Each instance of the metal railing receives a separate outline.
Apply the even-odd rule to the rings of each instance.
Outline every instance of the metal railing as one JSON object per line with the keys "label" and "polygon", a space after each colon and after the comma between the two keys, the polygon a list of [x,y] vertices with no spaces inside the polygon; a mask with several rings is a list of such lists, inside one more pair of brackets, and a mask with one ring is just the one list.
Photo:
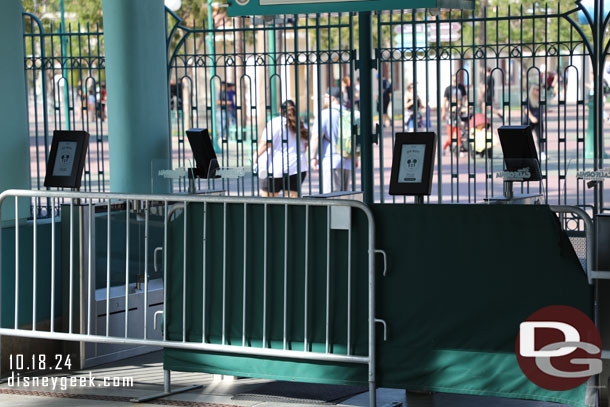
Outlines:
{"label": "metal railing", "polygon": [[[593,107],[588,108],[588,87],[594,80],[591,69],[591,50],[583,25],[578,24],[579,8],[547,3],[542,6],[534,4],[532,9],[506,4],[471,11],[452,11],[433,17],[417,11],[392,11],[378,17],[378,39],[376,57],[379,75],[378,88],[382,89],[382,79],[390,81],[392,88],[386,122],[390,132],[385,131],[375,155],[379,168],[385,170],[384,157],[392,152],[386,145],[393,147],[393,133],[412,131],[416,129],[434,131],[439,135],[436,162],[435,181],[430,201],[472,203],[502,194],[502,180],[493,175],[503,170],[502,154],[496,135],[497,127],[504,125],[533,124],[527,109],[537,105],[540,118],[536,141],[542,169],[542,183],[522,183],[522,192],[540,192],[548,204],[593,207],[594,191],[587,189],[583,180],[577,180],[576,173],[594,165]],[[390,177],[387,171],[378,180],[381,201],[397,201],[385,192]],[[481,143],[473,130],[482,125],[485,141]],[[454,76],[460,91],[448,93]],[[539,87],[539,93],[535,95],[529,90]],[[378,111],[383,110],[380,97]],[[414,107],[406,107],[410,99]],[[412,96],[408,90],[408,85],[412,86]]]}
{"label": "metal railing", "polygon": [[[529,9],[509,5],[471,11],[443,12],[433,17],[421,10],[397,10],[374,13],[372,24],[376,77],[372,89],[374,105],[373,155],[361,159],[373,161],[374,198],[375,202],[408,202],[402,198],[390,197],[387,192],[395,133],[429,129],[439,134],[433,194],[428,202],[450,202],[475,203],[502,193],[502,183],[494,174],[503,170],[500,148],[495,132],[498,126],[527,123],[528,93],[533,85],[541,87],[540,95],[531,103],[541,106],[542,124],[538,138],[543,177],[542,183],[521,185],[523,192],[538,190],[551,205],[573,205],[598,212],[603,205],[603,187],[588,188],[576,173],[603,166],[603,136],[595,125],[602,122],[603,104],[595,104],[595,97],[588,95],[595,85],[604,81],[596,61],[604,61],[606,53],[594,49],[593,23],[582,19],[590,13],[579,4],[569,7],[558,3],[542,6],[537,3]],[[235,142],[217,137],[229,165],[246,166],[270,115],[280,114],[275,100],[296,99],[300,115],[309,119],[319,117],[324,93],[329,86],[340,86],[343,91],[342,101],[355,120],[360,116],[357,83],[363,73],[356,70],[358,43],[347,23],[359,28],[358,14],[280,16],[268,21],[261,18],[226,18],[212,28],[202,21],[201,28],[185,27],[176,16],[170,18],[168,44],[173,51],[170,63],[170,81],[176,93],[182,91],[189,107],[177,103],[172,115],[173,142],[180,146],[178,166],[190,159],[190,152],[184,148],[183,129],[193,123],[215,129],[221,126],[213,114],[221,81],[238,83],[235,99],[237,116]],[[455,108],[460,102],[443,97],[454,73],[465,89],[464,116],[442,115],[444,102]],[[243,185],[224,185],[226,190],[239,195],[259,194],[257,170],[253,168]],[[320,194],[319,172],[311,166],[308,154],[303,195]],[[491,122],[482,144],[471,130],[483,121],[475,113],[484,115]],[[351,189],[363,190],[359,168],[352,171]],[[408,107],[408,84],[413,84],[413,107]],[[270,45],[275,37],[285,39],[285,48]],[[245,146],[244,154],[232,150],[233,146]],[[460,138],[455,131],[449,137],[448,126],[459,129]],[[274,90],[278,70],[284,73]],[[359,129],[354,136],[359,143],[368,142],[360,138]],[[443,154],[445,143],[450,154]]]}
{"label": "metal railing", "polygon": [[[434,17],[418,9],[374,12],[371,24],[375,78],[370,91],[374,106],[373,113],[373,139],[363,140],[359,122],[359,78],[366,74],[356,69],[360,52],[356,33],[361,30],[359,16],[353,13],[277,16],[273,18],[226,18],[212,22],[186,22],[167,11],[168,79],[173,167],[186,167],[193,158],[186,144],[185,129],[204,126],[211,130],[222,167],[244,167],[249,170],[245,178],[218,181],[211,188],[221,188],[231,195],[256,196],[260,193],[258,171],[253,165],[261,135],[270,118],[280,114],[281,101],[294,99],[297,113],[309,130],[308,145],[297,172],[308,174],[296,189],[301,196],[324,193],[319,171],[312,166],[312,143],[322,148],[321,141],[312,137],[321,130],[320,118],[326,90],[333,85],[341,89],[342,108],[351,118],[353,144],[378,143],[372,150],[362,148],[361,166],[348,172],[348,185],[332,185],[331,192],[364,190],[362,169],[372,172],[374,202],[408,202],[386,194],[395,132],[425,129],[439,133],[433,193],[428,202],[474,203],[501,193],[502,183],[493,175],[502,170],[501,152],[494,133],[499,125],[527,123],[528,92],[536,84],[542,89],[533,101],[540,106],[542,123],[538,140],[544,181],[522,186],[523,192],[538,190],[550,205],[573,205],[598,213],[605,210],[605,189],[601,183],[589,187],[575,173],[604,168],[604,134],[605,61],[609,50],[603,36],[609,19],[597,18],[581,4],[537,3],[530,8],[502,5],[469,11],[442,12]],[[38,19],[26,12],[24,20],[32,147],[36,152],[31,184],[40,190],[51,132],[55,128],[86,129],[94,136],[97,148],[90,150],[84,185],[87,190],[105,191],[108,179],[105,121],[83,108],[82,90],[73,83],[81,77],[81,88],[98,88],[104,80],[104,56],[99,45],[103,39],[102,32],[88,27],[82,32],[45,32]],[[443,103],[455,109],[460,102],[443,97],[454,73],[466,91],[462,116],[442,114]],[[482,119],[467,120],[476,112],[491,121],[482,143],[472,131]],[[268,143],[269,150],[287,151],[288,142],[284,136],[279,146]],[[413,84],[413,107],[408,107],[408,84]],[[222,82],[236,84],[236,91],[222,91]],[[96,106],[102,97],[95,92],[93,96]],[[177,187],[186,191],[184,182]],[[370,160],[372,167],[363,165]]]}
{"label": "metal railing", "polygon": [[[14,286],[14,298],[0,298],[4,315],[12,316],[12,320],[0,320],[0,335],[98,343],[154,346],[241,355],[367,365],[372,407],[375,393],[375,324],[384,322],[375,318],[375,230],[372,214],[366,206],[356,201],[302,199],[298,200],[227,197],[148,195],[7,190],[0,195],[0,210],[6,213],[6,203],[14,201],[17,209],[19,199],[48,199],[53,210],[63,201],[68,202],[62,212],[63,250],[69,257],[59,271],[56,266],[56,218],[51,217],[51,262],[43,264],[37,259],[50,237],[42,234],[35,212],[33,221],[19,220],[19,213],[15,211],[14,234],[14,271],[2,270],[2,282]],[[243,224],[235,229],[243,231],[243,262],[239,268],[243,273],[243,283],[232,288],[242,293],[244,311],[253,278],[263,278],[262,341],[246,331],[246,312],[243,316],[241,337],[230,341],[226,315],[229,283],[227,276],[227,254],[228,225],[227,207],[243,211]],[[155,326],[158,312],[151,316],[148,309],[149,275],[152,263],[156,265],[156,259],[149,259],[151,249],[149,239],[151,215],[163,220],[163,337],[155,340],[150,337],[147,322],[153,317]],[[192,231],[200,229],[202,234],[194,246],[203,249],[202,269],[188,271],[203,274],[202,332],[200,341],[189,339],[186,318],[187,312],[198,305],[186,306],[188,244]],[[286,329],[290,316],[287,282],[292,271],[288,270],[288,238],[303,239],[302,255],[305,262],[305,283],[292,284],[292,291],[300,290],[304,301],[304,336],[293,339]],[[325,249],[326,268],[318,278],[325,279],[324,289],[309,283],[307,262],[313,262],[313,248],[320,239],[314,238],[309,226],[324,221],[313,219],[314,210],[326,211],[325,228],[328,240],[332,230],[341,230],[348,251],[343,254],[330,254],[330,242]],[[130,251],[136,250],[130,240],[130,218],[143,222],[144,308],[142,329],[136,331],[129,310],[136,280],[130,269]],[[266,256],[273,249],[284,255],[283,289],[267,290],[268,269],[271,263]],[[116,219],[111,216],[119,204],[122,210],[117,216],[126,223],[124,257],[113,260],[110,237]],[[270,337],[265,337],[271,323],[267,316],[270,303],[283,303],[282,320],[282,346],[272,346]],[[267,230],[267,213],[274,208],[284,209],[284,217],[273,221],[284,223],[283,247],[269,248],[272,231]],[[211,295],[222,296],[221,314],[206,307],[206,276],[214,275],[222,280],[222,292]],[[105,283],[98,287],[95,281],[104,270],[95,259],[94,220],[108,235],[99,244],[106,245]],[[215,238],[222,242],[222,270],[206,268],[206,248]],[[262,240],[264,263],[261,271],[248,261],[246,251],[251,239]],[[331,256],[342,256],[347,265],[347,285],[338,288],[332,282],[338,271],[331,267]],[[253,208],[262,209],[264,217],[263,239],[249,229],[248,211]],[[359,270],[366,270],[367,282],[352,280],[352,256],[365,256],[368,263]],[[214,343],[205,332],[207,319],[222,320],[222,338]],[[124,318],[118,331],[110,327],[111,299],[113,304],[122,302]],[[312,348],[313,337],[307,330],[316,321],[324,321],[325,339]],[[339,327],[331,322],[332,307],[344,308],[347,313],[347,325]],[[118,272],[124,276],[123,285],[111,286],[112,260],[125,264]],[[317,289],[325,300],[325,313],[312,311],[309,305]],[[302,225],[302,237],[288,223],[288,211],[302,211],[296,218]],[[211,229],[205,225],[218,220],[209,209],[215,205],[222,210],[222,228]],[[339,347],[329,335],[330,327],[348,339]],[[352,253],[353,238],[365,243],[368,252]],[[352,221],[358,215],[364,228],[357,236],[352,233]],[[32,230],[31,245],[21,246],[20,234]],[[352,309],[360,305],[367,320],[356,321]],[[367,338],[354,338],[356,323],[367,332]],[[12,264],[4,258],[9,255],[6,240],[0,243],[4,264]],[[355,299],[356,286],[367,294],[367,302]],[[168,333],[170,323],[181,328],[179,335]],[[182,275],[181,287],[167,287]],[[32,257],[31,270],[19,261]],[[50,320],[48,329],[40,328],[39,320]],[[99,312],[107,317],[102,323],[94,321]],[[183,294],[168,298],[170,288]],[[299,340],[304,346],[298,350],[291,342]],[[59,285],[59,273],[63,273],[63,292]],[[340,304],[338,294],[345,296],[346,302]],[[31,310],[31,315],[21,313],[24,307]],[[352,346],[357,340],[361,345],[358,351]],[[58,311],[59,295],[64,306]],[[203,223],[193,223],[198,215]],[[96,214],[96,207],[106,211]],[[369,344],[363,352],[362,342]],[[80,228],[83,223],[89,223],[89,227]],[[155,257],[159,250],[155,249],[151,254]],[[173,308],[168,315],[168,305]]]}
{"label": "metal railing", "polygon": [[[234,166],[249,168],[247,176],[240,180],[222,180],[222,188],[231,194],[259,196],[259,179],[256,165],[257,149],[264,130],[271,118],[280,115],[280,105],[287,100],[293,100],[298,116],[308,130],[307,146],[323,151],[323,137],[313,138],[322,132],[323,123],[317,119],[325,108],[324,95],[331,86],[340,89],[341,94],[334,106],[352,125],[350,135],[355,146],[356,131],[352,128],[358,123],[358,112],[353,89],[344,87],[344,82],[355,83],[355,68],[356,52],[354,31],[357,26],[357,18],[353,13],[323,14],[300,16],[277,16],[271,20],[260,18],[226,18],[212,26],[205,22],[194,21],[194,28],[168,10],[168,47],[171,51],[169,62],[171,137],[174,165],[183,166],[193,157],[186,143],[185,132],[189,127],[207,127],[215,143],[221,167]],[[313,171],[310,162],[314,158],[309,147],[306,152],[301,143],[296,144],[296,154],[304,154],[306,159],[297,161],[297,172],[309,174],[304,181],[299,181],[295,191],[302,195],[311,195],[327,192],[361,190],[358,174],[349,161],[341,159],[333,164],[321,163],[321,170],[332,165],[350,172],[344,182],[323,186],[318,171]],[[266,144],[269,152],[277,151],[286,156],[289,145],[288,134],[284,134],[280,143],[270,142]],[[273,176],[278,179],[287,174],[276,169]],[[337,130],[341,135],[349,130],[340,126]],[[340,103],[342,98],[348,98],[352,103]],[[226,89],[231,83],[236,87],[234,91]],[[331,145],[334,152],[343,148]]]}
{"label": "metal railing", "polygon": [[83,190],[104,192],[108,182],[107,147],[106,97],[105,84],[105,59],[103,51],[103,33],[99,27],[82,26],[78,25],[74,28],[70,25],[64,29],[60,26],[49,25],[47,33],[41,19],[30,13],[23,13],[25,64],[30,142],[35,158],[32,162],[32,188],[44,189],[43,183],[50,149],[51,138],[54,130],[85,130],[91,135],[82,185]]}

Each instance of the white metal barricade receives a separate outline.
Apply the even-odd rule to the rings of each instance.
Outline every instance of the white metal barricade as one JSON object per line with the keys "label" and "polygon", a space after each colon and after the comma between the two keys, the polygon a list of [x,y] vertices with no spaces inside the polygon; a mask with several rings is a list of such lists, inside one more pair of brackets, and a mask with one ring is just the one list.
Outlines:
{"label": "white metal barricade", "polygon": [[[375,253],[383,253],[374,247],[375,231],[372,213],[368,207],[359,202],[351,200],[289,199],[246,198],[186,195],[151,195],[8,190],[0,194],[0,211],[6,211],[6,200],[14,200],[16,209],[20,200],[48,199],[53,214],[57,214],[60,202],[69,202],[63,209],[69,219],[68,312],[62,316],[67,317],[68,325],[59,329],[55,326],[56,308],[56,245],[55,238],[58,222],[55,216],[51,217],[51,261],[47,268],[38,263],[37,255],[39,242],[48,236],[39,236],[39,221],[34,210],[33,220],[19,220],[19,210],[15,209],[14,235],[15,243],[15,270],[0,270],[3,277],[14,275],[14,320],[12,326],[7,326],[0,321],[0,335],[106,344],[137,345],[215,352],[234,355],[282,358],[293,360],[329,362],[367,365],[371,406],[375,406],[375,323],[386,323],[375,317]],[[149,274],[151,263],[157,264],[148,257],[150,216],[163,217],[163,299],[162,312],[167,316],[168,226],[173,213],[182,212],[184,220],[184,256],[186,256],[186,239],[188,224],[188,208],[190,203],[222,204],[226,213],[227,204],[242,205],[245,212],[248,205],[262,205],[267,217],[267,207],[272,205],[288,207],[303,207],[306,218],[312,207],[324,207],[328,212],[326,229],[329,234],[331,229],[331,213],[337,213],[336,218],[351,216],[352,211],[361,211],[368,221],[368,318],[366,322],[368,329],[368,355],[354,354],[350,348],[351,320],[348,312],[346,331],[348,347],[345,354],[333,353],[329,345],[328,329],[330,322],[330,306],[333,294],[329,288],[331,269],[327,265],[326,312],[326,344],[324,352],[311,351],[305,346],[303,350],[293,350],[287,347],[286,318],[286,285],[283,292],[284,310],[284,345],[282,349],[267,347],[263,339],[263,347],[252,347],[245,339],[245,312],[244,317],[244,338],[239,345],[225,343],[225,304],[223,299],[223,340],[221,344],[207,342],[204,334],[200,343],[186,340],[185,323],[181,340],[167,340],[167,324],[164,324],[164,335],[157,339],[151,338],[149,332],[149,318],[156,324],[157,311],[151,316],[148,308],[150,287]],[[111,287],[111,270],[117,259],[112,258],[110,238],[113,226],[113,210],[118,204],[125,212],[125,259],[118,259],[124,267],[125,281],[130,282],[130,217],[136,216],[144,225],[144,246],[143,317],[137,333],[133,331],[134,322],[129,313],[133,287],[127,283],[117,292],[117,287]],[[95,248],[94,225],[96,217],[106,216],[106,288],[95,290],[96,266],[93,262]],[[50,305],[50,329],[41,329],[37,324],[37,299],[42,279],[49,281]],[[31,326],[20,326],[20,305],[25,300],[19,296],[24,290],[22,284],[32,283],[25,291],[31,293],[32,309]],[[111,308],[120,302],[124,308],[124,329],[121,333],[111,332],[110,320]],[[18,259],[32,254],[32,278],[24,282],[19,276],[23,271]],[[95,324],[93,297],[105,306],[105,324]],[[26,228],[32,228],[32,240],[30,248],[20,245],[20,232]],[[352,286],[347,284],[347,304],[341,304],[349,309],[353,304]],[[81,288],[81,304],[75,303],[73,296]],[[3,257],[13,255],[6,252],[0,240],[0,252]],[[95,215],[95,207],[106,210],[106,215]],[[319,317],[305,313],[305,324],[310,319]],[[267,231],[265,227],[264,249],[267,253]],[[305,220],[306,243],[310,223]],[[351,239],[351,225],[348,221],[347,238]],[[166,392],[169,392],[169,372],[166,376]],[[90,224],[88,228],[78,228],[78,223]],[[0,298],[0,305],[7,307],[6,299]],[[182,279],[183,292],[186,292],[186,279]],[[304,283],[305,296],[306,302],[308,285]],[[351,247],[348,243],[348,265]],[[265,304],[270,300],[264,292]],[[121,300],[111,303],[110,298]],[[183,271],[186,276],[186,260]],[[183,305],[183,319],[186,311]],[[244,273],[248,272],[244,263]]]}

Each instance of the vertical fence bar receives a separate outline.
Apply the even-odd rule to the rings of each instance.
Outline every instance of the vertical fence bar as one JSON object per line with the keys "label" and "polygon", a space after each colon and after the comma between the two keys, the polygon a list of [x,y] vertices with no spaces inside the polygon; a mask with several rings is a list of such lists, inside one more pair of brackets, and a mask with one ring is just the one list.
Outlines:
{"label": "vertical fence bar", "polygon": [[19,218],[18,199],[16,196],[14,201],[15,209],[15,298],[14,321],[14,328],[18,330],[18,319],[19,289],[19,224],[18,222]]}
{"label": "vertical fence bar", "polygon": [[263,250],[263,326],[262,343],[262,347],[265,348],[266,346],[266,339],[267,317],[267,205],[269,205],[265,202],[263,207],[264,209],[264,227]]}
{"label": "vertical fence bar", "polygon": [[[351,222],[350,220],[348,231],[348,254],[347,252],[348,260],[347,265],[348,271],[347,294],[347,355],[351,355],[351,313],[352,291],[352,278],[351,255],[351,249],[352,231]],[[417,110],[414,111],[417,112]]]}
{"label": "vertical fence bar", "polygon": [[308,350],[308,292],[309,287],[308,280],[308,270],[309,246],[308,242],[309,236],[309,209],[310,205],[305,205],[305,251],[304,274],[305,275],[304,282],[304,351],[307,352]]}
{"label": "vertical fence bar", "polygon": [[69,333],[72,333],[73,329],[73,299],[74,259],[74,223],[73,219],[74,205],[74,201],[72,198],[70,201],[70,213],[69,215],[70,219],[69,226],[70,230],[69,233],[70,247],[69,251],[70,255],[69,266],[69,306],[68,304],[69,312]]}
{"label": "vertical fence bar", "polygon": [[54,322],[55,318],[55,252],[55,246],[56,248],[55,239],[56,222],[55,217],[55,198],[52,198],[51,201],[51,253],[51,288],[50,297],[51,301],[50,306],[50,332],[54,332],[55,330]]}
{"label": "vertical fence bar", "polygon": [[184,230],[183,233],[183,270],[182,293],[182,343],[186,342],[186,291],[187,269],[187,230],[188,220],[187,203],[185,200],[184,204],[183,225]]}
{"label": "vertical fence bar", "polygon": [[[602,132],[603,128],[603,108],[602,81],[604,58],[603,52],[604,50],[604,0],[594,1],[594,23],[592,28],[594,40],[594,54],[592,60],[594,79],[593,84],[594,88],[593,90],[594,146],[594,154],[593,167],[595,171],[603,168],[603,164],[605,152],[603,150],[603,136]],[[600,183],[595,183],[594,188],[594,213],[598,214],[603,207],[603,187],[600,187]]]}
{"label": "vertical fence bar", "polygon": [[284,206],[285,215],[284,218],[284,271],[283,294],[283,349],[286,350],[287,348],[287,293],[288,287],[287,283],[288,275],[288,262],[287,260],[288,254],[288,206],[286,203]]}
{"label": "vertical fence bar", "polygon": [[206,286],[207,270],[206,265],[207,243],[207,202],[204,202],[203,219],[203,240],[202,257],[203,255],[202,264],[202,325],[202,343],[205,343],[206,327]]}
{"label": "vertical fence bar", "polygon": [[33,297],[32,304],[32,330],[36,332],[36,318],[37,298],[36,294],[37,276],[37,211],[35,207],[33,211],[33,252],[32,256],[33,266],[32,273],[33,271],[32,284],[32,293]]}
{"label": "vertical fence bar", "polygon": [[[377,152],[378,156],[379,168],[383,170],[383,159],[384,155],[383,150],[383,128],[385,120],[383,112],[383,65],[381,51],[382,32],[381,15],[377,14],[377,22],[378,48],[376,52],[376,68],[379,73],[377,82],[378,86],[376,107],[378,114],[378,120],[375,126],[375,133],[371,134],[370,147],[370,162],[370,171],[374,171],[374,165],[373,158],[374,154],[372,146],[374,136],[378,138],[378,147]],[[363,178],[362,181],[364,190],[365,178],[366,174],[365,163],[368,159],[365,162],[366,152],[366,148],[369,142],[365,142],[364,135],[365,125],[362,126],[363,134],[362,159],[363,160],[362,173]],[[367,37],[371,37],[372,25],[372,21],[369,13],[368,22],[363,22],[361,13],[360,18],[360,29],[369,31]],[[361,72],[365,73],[360,77],[369,78],[373,68],[372,63],[368,71],[361,67]],[[383,191],[384,179],[380,176],[379,186],[381,191]],[[373,84],[371,79],[369,86],[371,100],[373,95],[372,88]],[[385,197],[383,193],[379,195],[381,204],[385,202]],[[361,116],[368,114],[372,115],[372,109],[368,109],[370,113],[361,112]],[[372,187],[374,190],[374,177],[371,176]],[[361,83],[361,91],[366,86]],[[361,96],[361,110],[363,99]],[[361,60],[366,57],[360,56]],[[362,41],[360,41],[361,46],[362,51]],[[370,44],[367,48],[371,48]],[[370,127],[373,125],[373,120]]]}
{"label": "vertical fence bar", "polygon": [[150,208],[149,210],[150,201],[146,200],[145,203],[145,218],[144,241],[144,319],[143,323],[144,335],[143,334],[144,340],[148,338],[147,331],[148,333],[148,309],[149,305],[148,292],[148,270],[149,266],[148,262],[149,246],[149,216]]}
{"label": "vertical fence bar", "polygon": [[436,84],[437,82],[436,90],[437,112],[437,132],[438,136],[437,155],[437,171],[438,203],[441,204],[443,199],[442,180],[442,149],[443,145],[441,127],[442,116],[441,109],[441,103],[445,103],[441,99],[441,88],[440,90],[441,76],[440,67],[441,67],[440,44],[440,18],[437,14],[435,21],[436,33],[437,33],[435,45],[436,67]]}
{"label": "vertical fence bar", "polygon": [[223,201],[223,258],[222,281],[222,343],[224,346],[226,339],[226,278],[227,280],[226,271],[226,258],[227,236],[227,213],[226,215],[227,207],[227,203]]}
{"label": "vertical fence bar", "polygon": [[91,312],[92,310],[91,303],[94,297],[92,299],[92,271],[93,273],[92,264],[92,253],[93,255],[92,244],[93,234],[92,232],[94,219],[93,212],[94,209],[92,203],[92,199],[89,199],[89,206],[88,244],[88,274],[87,293],[86,297],[87,301],[87,329],[86,331],[89,336],[91,333]]}
{"label": "vertical fence bar", "polygon": [[325,352],[329,354],[330,342],[330,240],[331,218],[330,220],[331,215],[330,206],[327,206],[327,225],[326,229],[327,233],[326,256],[326,310],[325,333],[326,331],[325,340]]}
{"label": "vertical fence bar", "polygon": [[107,235],[106,246],[107,250],[106,263],[106,324],[106,336],[109,336],[110,302],[110,294],[111,276],[110,272],[111,262],[111,245],[110,241],[111,237],[111,199],[108,199],[107,208]]}
{"label": "vertical fence bar", "polygon": [[164,224],[163,257],[164,257],[163,264],[163,270],[164,280],[163,287],[164,285],[163,295],[164,299],[163,304],[163,316],[164,320],[163,327],[163,340],[166,341],[168,340],[167,335],[167,321],[168,317],[167,310],[167,295],[168,289],[167,268],[168,258],[167,254],[168,250],[168,214],[168,201],[164,201]]}
{"label": "vertical fence bar", "polygon": [[130,217],[129,215],[130,209],[129,198],[126,201],[126,244],[125,251],[126,255],[125,268],[125,302],[124,306],[125,314],[124,321],[125,325],[124,330],[124,337],[127,338],[128,336],[128,326],[129,304],[129,266],[130,246],[129,242],[130,238],[130,229],[129,225],[130,221]]}
{"label": "vertical fence bar", "polygon": [[243,251],[243,278],[242,301],[242,346],[246,347],[246,312],[247,290],[247,203],[244,203],[244,218],[243,241],[244,246]]}
{"label": "vertical fence bar", "polygon": [[368,244],[369,248],[368,252],[368,293],[369,305],[368,309],[369,315],[369,348],[368,352],[369,360],[369,370],[368,374],[369,384],[369,406],[374,407],[376,406],[376,374],[375,376],[376,359],[375,346],[376,348],[375,331],[375,256],[374,248],[375,242],[375,235],[374,224],[370,216],[368,225],[369,233],[368,232],[369,239]]}

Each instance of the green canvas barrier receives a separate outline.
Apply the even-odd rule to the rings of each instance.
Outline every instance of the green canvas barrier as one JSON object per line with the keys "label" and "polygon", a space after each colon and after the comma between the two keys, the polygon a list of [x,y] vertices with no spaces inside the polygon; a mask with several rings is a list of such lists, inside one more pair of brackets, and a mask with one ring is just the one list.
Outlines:
{"label": "green canvas barrier", "polygon": [[[283,349],[284,313],[284,284],[285,264],[287,273],[287,349],[305,351],[305,250],[308,254],[307,275],[308,352],[326,352],[326,295],[327,261],[330,269],[329,352],[343,355],[347,354],[348,282],[348,230],[327,230],[328,208],[323,206],[310,206],[306,224],[306,207],[269,204],[246,205],[246,229],[244,229],[244,204],[226,204],[226,215],[223,204],[209,203],[187,205],[186,322],[186,341],[202,342],[203,316],[203,252],[204,210],[206,223],[205,334],[207,343],[222,343],[223,270],[225,270],[225,339],[227,344],[242,346],[244,263],[244,233],[247,237],[245,254],[246,272],[246,339],[248,347],[262,347],[263,332],[265,241],[265,209],[267,222],[266,231],[267,293],[265,339],[267,348]],[[368,350],[368,220],[362,211],[352,209],[351,270],[352,275],[351,327],[352,355],[367,356]],[[184,216],[182,212],[171,224],[168,234],[168,301],[167,306],[168,340],[182,340],[183,280],[184,273],[183,240]],[[298,364],[275,361],[283,367],[278,373],[289,375],[290,380],[319,381],[323,377],[331,377],[334,383],[366,383],[368,368],[364,365],[342,365],[340,369],[330,363],[314,369],[305,369]],[[275,377],[274,368],[266,369],[264,358],[253,358],[254,365],[246,358],[237,358],[233,368],[210,366],[205,370],[228,374],[228,370],[240,369],[240,376],[260,376]],[[185,352],[187,362],[179,360],[179,351],[173,370],[188,370],[192,360],[189,352]],[[206,355],[198,363],[216,364],[210,360],[224,360],[227,356]],[[354,373],[342,374],[342,368]],[[263,369],[256,367],[262,362]]]}
{"label": "green canvas barrier", "polygon": [[[535,311],[545,306],[558,304],[574,306],[591,316],[592,300],[591,291],[579,261],[555,214],[546,206],[462,205],[373,205],[376,233],[376,247],[388,252],[389,274],[384,278],[377,272],[376,316],[388,322],[388,340],[383,342],[379,327],[377,338],[377,386],[550,401],[582,406],[585,398],[585,386],[566,392],[547,391],[531,383],[520,371],[514,351],[519,324]],[[366,384],[366,367],[225,355],[166,349],[164,353],[164,367],[171,370],[194,371],[287,380],[311,381],[323,383]],[[322,215],[311,217],[310,239],[318,248],[310,255],[319,262],[319,253],[326,250],[326,218]],[[174,285],[168,294],[169,330],[173,340],[182,328],[171,308],[181,308],[181,296]],[[283,211],[269,213],[270,221],[279,226],[268,230],[274,241],[283,241]],[[201,233],[194,230],[195,244],[187,248],[189,265],[201,256]],[[182,256],[175,256],[169,269],[172,283],[182,271]],[[352,337],[359,350],[366,344],[366,328],[360,326]],[[227,217],[232,228],[243,228],[243,218],[236,214]],[[182,217],[171,224],[172,235],[182,236]],[[303,259],[296,257],[288,269],[297,273],[303,268]],[[365,284],[364,256],[358,266],[359,284]],[[222,246],[215,246],[211,252],[218,262],[222,257]],[[181,240],[172,241],[171,251],[181,253]],[[356,240],[364,239],[366,230],[359,229],[352,234]],[[229,284],[240,293],[241,279]],[[216,280],[222,269],[217,265],[213,270]],[[188,298],[188,308],[201,309]],[[273,261],[282,264],[283,253],[274,253],[280,258]],[[188,340],[200,340],[200,333],[191,336]],[[315,342],[322,343],[324,338],[317,333]],[[291,309],[290,319],[300,317]],[[314,269],[326,272],[321,264]],[[189,220],[188,225],[196,225],[195,220]],[[250,210],[263,211],[254,205]],[[240,317],[234,322],[241,327]],[[316,301],[323,304],[323,296]],[[223,220],[220,212],[215,217]]]}

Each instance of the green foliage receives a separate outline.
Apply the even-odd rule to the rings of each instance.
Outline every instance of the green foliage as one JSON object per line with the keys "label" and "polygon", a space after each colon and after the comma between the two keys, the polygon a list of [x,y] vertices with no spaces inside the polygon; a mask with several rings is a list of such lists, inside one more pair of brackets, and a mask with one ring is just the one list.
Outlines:
{"label": "green foliage", "polygon": [[[567,19],[559,16],[577,8],[574,0],[563,0],[551,3],[542,3],[532,0],[523,0],[516,4],[507,3],[499,0],[489,0],[486,8],[481,7],[481,3],[477,4],[476,16],[488,18],[487,23],[477,23],[476,34],[490,43],[504,44],[511,43],[533,44],[532,50],[536,49],[536,44],[543,44],[549,42],[558,42],[579,41],[581,37]],[[569,13],[572,20],[578,23],[578,16],[574,13]],[[590,28],[582,27],[586,35],[590,34]],[[518,18],[522,16],[534,16],[538,18]],[[508,16],[514,17],[510,20],[501,19]]]}
{"label": "green foliage", "polygon": [[198,27],[207,26],[207,22],[208,8],[207,2],[199,0],[182,0],[182,6],[176,13],[182,20],[182,25],[194,28],[194,27]]}
{"label": "green foliage", "polygon": [[[45,62],[37,62],[38,69],[44,63],[45,73],[51,77],[57,74],[67,75],[69,82],[74,86],[80,80],[90,76],[95,77],[97,82],[104,81],[104,71],[100,68],[101,60],[104,56],[102,26],[102,7],[101,0],[80,1],[76,0],[64,0],[64,12],[65,28],[63,32],[68,34],[62,36],[61,15],[61,5],[59,0],[23,0],[24,11],[31,13],[39,19],[42,25],[42,31],[51,35],[40,36],[41,30],[35,19],[28,16],[24,18],[25,44],[25,53],[27,58],[41,58],[43,48],[45,55]],[[64,66],[79,66],[79,69],[71,68],[63,70]],[[85,33],[88,35],[77,35]]]}
{"label": "green foliage", "polygon": [[[66,23],[66,32],[68,29],[68,23],[75,27],[79,22],[84,28],[89,24],[91,28],[95,28],[98,24],[101,29],[103,23],[102,12],[102,0],[64,0],[64,15]],[[61,23],[60,16],[61,7],[60,6],[60,0],[22,0],[24,10],[33,14],[40,18],[44,25],[46,31],[50,31],[52,25],[54,31],[58,29]]]}
{"label": "green foliage", "polygon": [[[350,49],[350,40],[351,42],[350,32],[353,32],[353,45],[357,49],[358,41],[358,31],[349,29],[350,23],[357,27],[359,17],[355,16],[350,19],[349,13],[342,13],[338,16],[330,16],[327,14],[321,14],[319,19],[310,14],[307,25],[314,28],[309,30],[309,35],[312,40],[312,44],[316,44],[316,39],[319,34],[320,38],[320,48],[323,50],[329,50]],[[299,23],[301,27],[306,24],[303,19]]]}

